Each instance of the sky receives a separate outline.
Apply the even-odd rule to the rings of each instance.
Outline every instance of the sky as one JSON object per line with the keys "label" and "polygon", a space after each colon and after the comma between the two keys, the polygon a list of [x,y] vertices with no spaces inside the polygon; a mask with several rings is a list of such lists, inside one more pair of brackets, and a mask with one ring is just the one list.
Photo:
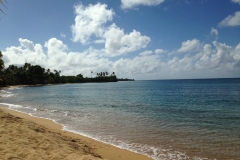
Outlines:
{"label": "sky", "polygon": [[94,76],[100,72],[115,72],[118,78],[133,78],[137,80],[160,79],[184,79],[207,78],[229,78],[240,77],[240,0],[97,0],[17,0],[0,0],[0,48],[6,68],[11,64],[21,66],[26,62],[35,65],[40,65],[45,68],[60,70],[62,75],[76,75],[81,73],[85,77],[90,77],[92,70]]}

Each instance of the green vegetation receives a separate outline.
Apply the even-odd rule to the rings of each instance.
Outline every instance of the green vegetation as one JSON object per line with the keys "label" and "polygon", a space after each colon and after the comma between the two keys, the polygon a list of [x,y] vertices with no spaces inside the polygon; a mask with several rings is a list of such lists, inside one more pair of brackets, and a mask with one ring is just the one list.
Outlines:
{"label": "green vegetation", "polygon": [[117,78],[114,72],[110,75],[106,72],[97,73],[97,76],[93,78],[87,78],[89,77],[84,78],[82,74],[79,74],[75,76],[68,76],[60,75],[61,71],[54,70],[52,73],[49,68],[47,70],[38,65],[31,65],[30,63],[26,63],[22,66],[18,67],[19,66],[10,65],[6,68],[4,68],[4,62],[2,59],[2,54],[0,50],[0,86],[13,85],[26,85],[45,84],[49,84],[70,83],[77,83],[98,82],[117,82]]}
{"label": "green vegetation", "polygon": [[[1,75],[3,68],[4,70],[4,61],[2,60],[2,56],[3,56],[0,50],[0,73]],[[3,80],[0,75],[0,86],[3,82]]]}
{"label": "green vegetation", "polygon": [[121,78],[116,80],[119,81],[136,81],[134,79],[130,79],[126,78],[125,79]]}

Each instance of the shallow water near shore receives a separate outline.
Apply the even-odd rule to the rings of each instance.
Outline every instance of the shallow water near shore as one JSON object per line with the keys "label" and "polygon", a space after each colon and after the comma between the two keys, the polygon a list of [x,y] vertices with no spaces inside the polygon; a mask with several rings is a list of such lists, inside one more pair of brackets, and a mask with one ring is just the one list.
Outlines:
{"label": "shallow water near shore", "polygon": [[51,119],[63,125],[65,130],[71,131],[94,139],[149,156],[156,160],[195,159],[240,159],[240,79],[203,79],[199,80],[164,80],[104,83],[70,84],[32,87],[26,87],[12,88],[1,91],[1,98],[0,103],[6,104],[12,109],[30,114],[34,116]]}

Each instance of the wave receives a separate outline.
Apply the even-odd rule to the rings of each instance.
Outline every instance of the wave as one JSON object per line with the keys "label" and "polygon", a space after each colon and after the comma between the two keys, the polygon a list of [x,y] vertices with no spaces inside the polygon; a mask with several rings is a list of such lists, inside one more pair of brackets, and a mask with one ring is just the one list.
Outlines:
{"label": "wave", "polygon": [[188,159],[197,160],[208,160],[207,158],[195,157],[190,157],[186,155],[187,154],[181,152],[175,151],[168,149],[164,149],[160,147],[155,147],[147,145],[140,144],[138,143],[133,143],[124,141],[114,138],[110,136],[107,137],[103,136],[98,136],[98,137],[88,134],[72,129],[65,125],[63,125],[63,130],[70,132],[71,132],[90,138],[116,147],[121,149],[125,149],[130,151],[136,153],[140,154],[145,155],[155,160],[190,160]]}
{"label": "wave", "polygon": [[8,90],[0,90],[0,97],[11,97],[15,95],[17,94],[14,94]]}
{"label": "wave", "polygon": [[[22,108],[22,106],[20,105],[11,104],[7,103],[0,103],[0,105],[3,105],[8,106],[9,109],[18,108]],[[17,111],[17,110],[16,109],[16,111]]]}

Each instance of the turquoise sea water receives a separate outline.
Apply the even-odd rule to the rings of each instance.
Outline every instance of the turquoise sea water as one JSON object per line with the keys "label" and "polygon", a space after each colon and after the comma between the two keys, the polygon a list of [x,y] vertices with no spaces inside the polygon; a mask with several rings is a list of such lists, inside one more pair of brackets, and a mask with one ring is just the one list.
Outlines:
{"label": "turquoise sea water", "polygon": [[1,91],[1,95],[0,104],[8,104],[11,109],[27,113],[34,116],[47,118],[63,125],[66,130],[90,137],[94,139],[149,156],[156,160],[197,159],[240,159],[240,79],[202,79],[200,80],[160,80],[128,82],[106,83],[69,84],[57,85],[51,85],[36,87],[26,87],[10,89]]}

